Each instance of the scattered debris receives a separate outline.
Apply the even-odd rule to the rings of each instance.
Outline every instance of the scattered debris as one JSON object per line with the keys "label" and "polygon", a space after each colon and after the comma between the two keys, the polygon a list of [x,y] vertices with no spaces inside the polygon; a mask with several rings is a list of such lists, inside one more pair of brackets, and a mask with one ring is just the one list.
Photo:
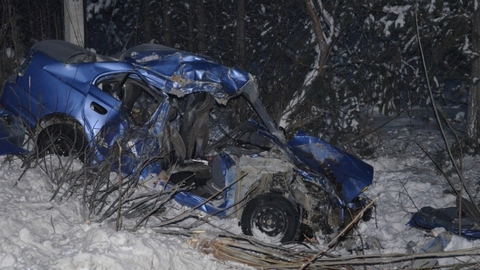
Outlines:
{"label": "scattered debris", "polygon": [[[436,253],[443,252],[445,248],[452,239],[452,233],[444,231],[440,233],[434,238],[427,243],[421,248],[416,253]],[[413,269],[431,269],[436,266],[437,266],[438,262],[435,258],[427,258],[425,259],[415,260],[410,267]]]}
{"label": "scattered debris", "polygon": [[415,212],[408,224],[411,226],[429,230],[441,227],[454,234],[455,234],[470,238],[480,238],[480,227],[478,223],[480,215],[474,204],[466,199],[461,198],[462,206],[460,209],[457,200],[457,206],[437,209],[428,206],[421,208],[416,214]]}

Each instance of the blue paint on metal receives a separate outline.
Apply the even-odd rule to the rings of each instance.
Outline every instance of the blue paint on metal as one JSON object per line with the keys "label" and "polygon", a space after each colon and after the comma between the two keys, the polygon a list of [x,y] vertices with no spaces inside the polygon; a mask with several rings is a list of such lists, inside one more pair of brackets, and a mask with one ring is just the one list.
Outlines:
{"label": "blue paint on metal", "polygon": [[[33,46],[18,75],[10,77],[4,86],[0,102],[9,112],[22,118],[30,128],[34,128],[41,120],[53,115],[66,115],[82,126],[95,156],[91,159],[99,163],[104,162],[110,152],[119,142],[123,150],[120,163],[115,164],[113,168],[127,175],[139,174],[144,177],[151,173],[159,173],[162,169],[160,163],[154,160],[161,158],[165,134],[168,129],[168,114],[172,107],[168,95],[180,97],[197,92],[207,92],[224,105],[230,98],[243,94],[263,122],[256,124],[260,135],[271,140],[294,166],[297,173],[306,181],[312,181],[322,185],[332,201],[343,207],[355,207],[352,202],[373,180],[373,168],[364,162],[317,138],[300,132],[287,144],[283,134],[268,115],[258,96],[258,90],[254,78],[246,72],[235,68],[230,68],[214,62],[208,57],[180,51],[160,45],[148,44],[137,46],[127,51],[117,60],[101,57],[80,47],[61,41],[43,41]],[[149,87],[150,94],[158,100],[158,106],[147,121],[140,125],[131,124],[124,104],[109,91],[100,89],[99,84],[118,75],[128,74]],[[240,174],[233,158],[226,153],[218,154],[219,178],[225,188],[221,205],[214,205],[203,198],[188,192],[181,192],[174,197],[180,203],[193,207],[201,204],[200,210],[222,216],[229,214],[228,209],[236,204],[235,195],[244,194],[249,187],[240,188],[234,184]],[[13,146],[0,146],[0,152],[20,151],[18,143],[5,139]],[[0,126],[0,137],[11,138],[7,127]]]}
{"label": "blue paint on metal", "polygon": [[[179,90],[185,94],[196,92],[207,92],[218,99],[227,99],[239,94],[241,88],[250,80],[250,76],[247,72],[234,68],[230,68],[214,62],[210,58],[203,56],[182,51],[156,44],[144,44],[132,48],[124,53],[121,58],[127,62],[134,63],[143,67],[147,67],[154,71],[145,70],[144,76],[154,85],[169,92],[173,90]],[[158,73],[165,79],[158,81]]]}
{"label": "blue paint on metal", "polygon": [[[467,214],[462,214],[461,224],[458,218],[460,208],[456,207],[449,207],[437,209],[427,206],[422,208],[417,212],[413,214],[410,220],[407,224],[410,226],[430,230],[436,228],[443,227],[448,231],[458,235],[461,231],[461,235],[468,238],[480,238],[480,230],[475,219]],[[460,223],[461,226],[459,231],[459,227]]]}
{"label": "blue paint on metal", "polygon": [[21,121],[20,118],[14,116],[10,113],[0,108],[0,155],[11,154],[22,154],[28,151],[22,147],[25,135],[25,130]]}
{"label": "blue paint on metal", "polygon": [[324,175],[336,184],[339,189],[338,194],[341,194],[341,198],[343,202],[348,203],[358,196],[362,191],[372,183],[373,177],[373,167],[359,159],[325,142],[318,138],[309,135],[304,132],[298,132],[293,139],[289,141],[288,145],[295,154],[298,159],[307,165],[317,173]]}

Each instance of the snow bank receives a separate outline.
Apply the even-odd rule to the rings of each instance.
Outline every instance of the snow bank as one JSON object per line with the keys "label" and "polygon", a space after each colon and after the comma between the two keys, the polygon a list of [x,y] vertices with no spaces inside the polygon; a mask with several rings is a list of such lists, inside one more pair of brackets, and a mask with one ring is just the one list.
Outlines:
{"label": "snow bank", "polygon": [[31,168],[15,187],[15,184],[22,171],[20,161],[7,162],[5,157],[0,157],[0,206],[0,216],[0,268],[23,269],[186,269],[190,270],[199,269],[227,269],[248,268],[245,266],[221,262],[209,255],[201,254],[188,245],[185,238],[158,234],[149,229],[142,229],[136,232],[120,231],[115,231],[115,224],[106,222],[101,224],[95,223],[90,224],[82,220],[82,204],[74,198],[62,203],[49,202],[52,192],[41,170]]}

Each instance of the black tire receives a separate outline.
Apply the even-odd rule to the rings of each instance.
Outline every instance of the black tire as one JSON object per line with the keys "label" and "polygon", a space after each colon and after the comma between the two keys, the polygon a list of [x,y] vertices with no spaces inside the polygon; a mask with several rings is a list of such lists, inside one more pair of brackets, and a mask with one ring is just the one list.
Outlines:
{"label": "black tire", "polygon": [[279,194],[271,193],[262,194],[249,201],[246,205],[243,211],[240,224],[245,235],[252,235],[256,237],[258,232],[260,233],[259,237],[263,237],[267,236],[273,241],[279,241],[283,243],[295,241],[298,239],[300,224],[300,218],[299,213],[295,205],[286,198]]}
{"label": "black tire", "polygon": [[77,124],[72,125],[70,124],[53,124],[41,130],[37,137],[37,144],[39,156],[44,156],[50,154],[54,154],[65,157],[70,156],[75,156],[84,162],[85,158],[85,153],[87,146],[87,140]]}

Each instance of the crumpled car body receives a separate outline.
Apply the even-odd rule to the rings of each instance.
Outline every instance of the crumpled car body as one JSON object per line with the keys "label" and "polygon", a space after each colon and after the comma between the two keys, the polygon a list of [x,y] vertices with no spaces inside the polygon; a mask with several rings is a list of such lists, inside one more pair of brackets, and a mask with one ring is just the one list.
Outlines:
{"label": "crumpled car body", "polygon": [[0,108],[0,155],[13,154],[22,154],[28,151],[23,147],[25,135],[25,130],[21,119],[15,116],[11,113]]}
{"label": "crumpled car body", "polygon": [[[298,240],[307,233],[328,232],[343,225],[370,200],[361,194],[372,182],[374,169],[370,165],[315,137],[299,131],[290,141],[268,115],[260,99],[257,84],[253,76],[242,70],[221,65],[205,57],[154,44],[139,45],[124,52],[119,59],[108,58],[62,41],[42,41],[33,46],[18,75],[10,77],[4,86],[0,102],[9,111],[20,117],[34,132],[40,152],[64,155],[79,153],[83,161],[95,164],[111,163],[113,169],[128,175],[137,174],[143,177],[153,174],[169,175],[163,182],[165,189],[177,185],[188,186],[189,190],[180,192],[174,197],[178,202],[218,216],[239,218],[243,233],[250,235],[262,234],[282,242]],[[231,118],[222,124],[218,117],[229,100],[240,96],[247,101],[256,118],[242,124],[232,125]],[[120,159],[111,158],[113,152],[120,153]]]}

